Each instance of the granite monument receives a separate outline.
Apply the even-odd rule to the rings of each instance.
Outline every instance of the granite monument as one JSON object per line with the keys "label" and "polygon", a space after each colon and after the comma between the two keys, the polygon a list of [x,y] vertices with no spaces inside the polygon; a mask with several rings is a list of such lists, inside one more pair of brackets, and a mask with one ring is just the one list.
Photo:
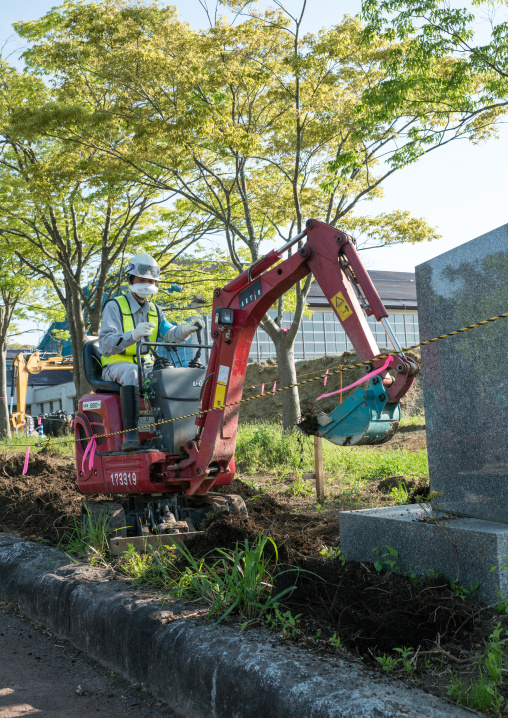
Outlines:
{"label": "granite monument", "polygon": [[[388,545],[398,550],[401,566],[423,574],[432,569],[467,587],[479,584],[477,594],[482,601],[492,604],[508,593],[508,538],[508,510],[505,491],[508,487],[508,370],[504,355],[508,347],[508,317],[422,347],[422,368],[431,491],[437,493],[433,507],[423,509],[418,505],[349,512],[340,514],[342,552],[351,560],[373,561],[377,551]],[[418,310],[421,340],[429,339],[508,312],[508,223],[416,267]]]}

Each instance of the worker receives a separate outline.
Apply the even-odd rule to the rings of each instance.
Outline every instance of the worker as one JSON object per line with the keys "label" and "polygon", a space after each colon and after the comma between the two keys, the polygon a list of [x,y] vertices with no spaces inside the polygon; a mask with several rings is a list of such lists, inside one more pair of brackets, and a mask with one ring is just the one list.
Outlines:
{"label": "worker", "polygon": [[[196,317],[187,324],[174,326],[169,323],[160,307],[148,300],[158,293],[159,267],[155,259],[146,253],[132,257],[126,269],[129,285],[129,292],[107,302],[104,307],[103,318],[98,340],[101,353],[102,379],[106,381],[114,381],[121,385],[120,392],[121,411],[125,440],[122,446],[122,451],[134,451],[140,448],[138,428],[139,405],[138,372],[136,350],[136,345],[142,338],[149,337],[149,342],[155,342],[160,335],[163,342],[180,344],[205,325],[203,319]],[[147,375],[151,370],[151,361],[147,347],[141,356]]]}

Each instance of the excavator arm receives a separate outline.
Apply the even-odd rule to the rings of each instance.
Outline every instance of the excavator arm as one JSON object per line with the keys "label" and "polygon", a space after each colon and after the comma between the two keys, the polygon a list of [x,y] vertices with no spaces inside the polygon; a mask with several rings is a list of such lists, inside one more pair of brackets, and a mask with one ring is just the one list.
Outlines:
{"label": "excavator arm", "polygon": [[25,423],[27,393],[28,387],[28,379],[31,374],[36,374],[47,370],[66,369],[72,372],[73,368],[72,357],[66,357],[58,356],[41,359],[40,352],[36,351],[26,359],[22,351],[13,358],[13,384],[15,376],[16,386],[16,397],[17,411],[10,414],[10,421],[12,430],[23,430]]}
{"label": "excavator arm", "polygon": [[[367,390],[359,389],[331,413],[318,415],[314,433],[338,444],[380,443],[390,437],[396,429],[400,413],[398,402],[410,388],[419,369],[416,363],[403,354],[387,321],[387,313],[360,259],[352,237],[316,219],[309,219],[303,232],[278,250],[272,250],[224,287],[215,289],[212,320],[213,345],[204,383],[201,405],[202,414],[195,420],[198,428],[196,439],[187,443],[188,458],[179,464],[179,468],[195,474],[192,492],[205,493],[219,476],[231,470],[235,449],[239,407],[237,403],[241,400],[250,347],[256,330],[265,314],[283,294],[311,272],[314,276],[362,361],[368,362],[369,369],[379,369],[387,361],[379,356],[380,352],[365,316],[372,315],[382,323],[393,346],[393,354],[384,370],[372,379]],[[305,243],[298,251],[282,261],[282,255],[303,239]]]}

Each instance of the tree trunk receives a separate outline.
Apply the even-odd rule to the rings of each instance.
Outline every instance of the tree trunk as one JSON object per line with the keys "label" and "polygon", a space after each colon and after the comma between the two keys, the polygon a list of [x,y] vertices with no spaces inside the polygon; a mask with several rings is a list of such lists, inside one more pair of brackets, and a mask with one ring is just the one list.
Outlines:
{"label": "tree trunk", "polygon": [[84,373],[82,355],[83,351],[83,347],[86,341],[86,327],[83,310],[78,292],[68,285],[66,293],[66,310],[69,323],[73,353],[73,379],[76,390],[76,401],[85,394],[90,393],[92,389],[87,381]]}
{"label": "tree trunk", "polygon": [[5,343],[1,343],[0,346],[0,437],[11,437],[7,392],[6,371],[6,347]]}
{"label": "tree trunk", "polygon": [[[294,354],[294,341],[289,341],[287,335],[282,331],[278,331],[275,338],[272,337],[275,346],[278,365],[279,382],[280,382],[279,388],[291,385],[297,383]],[[281,392],[282,404],[283,430],[288,430],[300,421],[300,405],[298,387],[294,388]]]}

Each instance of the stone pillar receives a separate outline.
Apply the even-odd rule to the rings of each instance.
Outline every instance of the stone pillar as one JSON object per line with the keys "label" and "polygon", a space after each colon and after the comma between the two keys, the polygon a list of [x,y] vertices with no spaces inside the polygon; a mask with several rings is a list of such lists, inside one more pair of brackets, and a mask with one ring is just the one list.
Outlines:
{"label": "stone pillar", "polygon": [[[377,550],[389,545],[399,552],[401,568],[411,568],[421,574],[433,569],[466,586],[479,583],[478,597],[486,603],[496,602],[501,594],[508,595],[508,559],[508,509],[506,492],[508,484],[508,322],[506,318],[421,348],[431,491],[439,492],[439,510],[432,522],[421,520],[421,506],[398,507],[340,513],[342,550],[350,560],[372,561]],[[420,336],[423,341],[508,311],[508,225],[504,225],[418,266],[416,276]]]}

